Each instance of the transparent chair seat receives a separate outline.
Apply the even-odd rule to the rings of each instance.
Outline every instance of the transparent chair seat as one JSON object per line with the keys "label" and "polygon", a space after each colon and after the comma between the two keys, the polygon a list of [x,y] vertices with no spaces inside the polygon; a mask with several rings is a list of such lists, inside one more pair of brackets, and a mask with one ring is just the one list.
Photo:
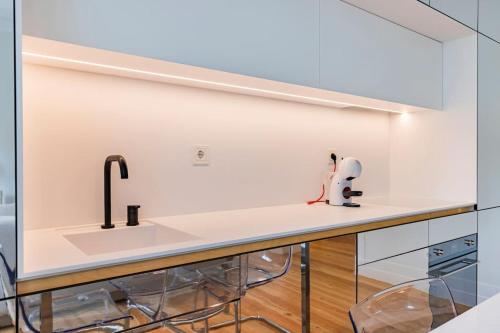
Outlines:
{"label": "transparent chair seat", "polygon": [[[97,329],[102,332],[118,332],[127,329],[130,317],[118,309],[107,290],[103,289],[99,289],[83,293],[76,293],[70,296],[58,297],[57,292],[53,292],[52,311],[52,318],[53,332],[80,332],[87,331],[93,328]],[[40,332],[41,322],[41,298],[39,293],[38,295],[30,296],[21,298],[21,315],[24,321],[25,331],[34,332]]]}
{"label": "transparent chair seat", "polygon": [[250,253],[247,258],[248,262],[247,267],[246,287],[250,288],[267,283],[286,274],[290,268],[292,256],[292,247],[290,246],[284,247]]}
{"label": "transparent chair seat", "polygon": [[202,286],[196,284],[169,291],[166,293],[163,307],[162,307],[160,316],[163,318],[169,318],[170,323],[186,323],[200,320],[205,318],[209,318],[223,311],[226,303],[218,301],[217,296],[212,295]]}
{"label": "transparent chair seat", "polygon": [[355,333],[427,333],[443,324],[457,315],[452,296],[446,283],[441,279],[423,279],[401,284],[387,289],[373,295],[352,307],[349,313]]}

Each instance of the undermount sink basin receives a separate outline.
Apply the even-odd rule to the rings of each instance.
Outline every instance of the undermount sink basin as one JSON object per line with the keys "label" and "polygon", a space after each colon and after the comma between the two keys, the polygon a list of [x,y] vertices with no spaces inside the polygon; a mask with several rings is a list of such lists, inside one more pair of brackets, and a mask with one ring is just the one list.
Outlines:
{"label": "undermount sink basin", "polygon": [[137,249],[182,242],[199,239],[199,237],[171,228],[149,222],[141,222],[141,225],[132,227],[118,227],[114,229],[101,230],[89,232],[73,233],[64,235],[64,237],[79,249],[88,255],[95,255]]}

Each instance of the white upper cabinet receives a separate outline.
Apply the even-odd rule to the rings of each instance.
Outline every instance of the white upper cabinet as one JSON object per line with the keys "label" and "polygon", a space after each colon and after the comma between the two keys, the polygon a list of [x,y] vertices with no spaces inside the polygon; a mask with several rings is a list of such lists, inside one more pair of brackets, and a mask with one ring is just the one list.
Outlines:
{"label": "white upper cabinet", "polygon": [[430,0],[430,6],[453,18],[462,23],[474,29],[477,29],[478,17],[478,0]]}
{"label": "white upper cabinet", "polygon": [[[14,4],[14,0],[0,0],[0,253],[1,257],[0,264],[0,299],[15,296],[15,284],[13,279],[16,271],[16,178],[15,170],[16,166],[15,159],[16,155],[15,132],[15,62]],[[5,314],[0,303],[0,318]]]}
{"label": "white upper cabinet", "polygon": [[478,208],[482,209],[500,206],[500,96],[499,92],[500,82],[500,44],[479,34],[478,39]]}
{"label": "white upper cabinet", "polygon": [[106,1],[92,0],[23,0],[24,33],[28,35],[137,55],[279,81],[315,87],[319,85],[319,0],[212,0],[208,1],[188,0],[147,0],[143,1],[123,0]]}
{"label": "white upper cabinet", "polygon": [[320,0],[320,84],[321,88],[370,97],[437,109],[442,109],[442,44],[438,42],[348,4],[337,0]]}
{"label": "white upper cabinet", "polygon": [[23,0],[23,23],[24,33],[32,36],[207,68],[311,87],[319,87],[323,89],[432,109],[442,109],[442,47],[441,43],[338,0],[217,0],[205,1],[147,0],[143,1],[123,0],[106,1],[92,0]]}
{"label": "white upper cabinet", "polygon": [[500,0],[479,0],[479,15],[478,28],[479,32],[492,38],[500,42]]}

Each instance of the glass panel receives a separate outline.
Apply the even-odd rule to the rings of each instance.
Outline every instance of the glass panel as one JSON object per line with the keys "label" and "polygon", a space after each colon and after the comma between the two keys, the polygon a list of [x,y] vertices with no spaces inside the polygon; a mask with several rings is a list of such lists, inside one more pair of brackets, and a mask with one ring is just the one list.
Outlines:
{"label": "glass panel", "polygon": [[16,256],[15,197],[15,133],[14,74],[14,45],[13,0],[0,0],[0,115],[0,285],[0,299],[13,296],[14,292]]}
{"label": "glass panel", "polygon": [[[241,301],[242,327],[243,332],[273,333],[278,332],[277,328],[281,328],[291,332],[301,332],[301,268],[300,247],[294,247],[286,246],[242,255],[242,268],[246,267],[242,272],[242,279],[244,290]],[[228,321],[228,325],[224,328],[213,332],[235,332],[233,307],[229,313],[223,314],[210,320],[208,324],[213,325],[221,324],[221,322]],[[184,325],[181,329],[188,329]]]}
{"label": "glass panel", "polygon": [[229,305],[239,299],[241,282],[240,257],[229,257],[220,259],[134,275],[102,282],[67,288],[50,292],[19,297],[20,328],[26,332],[77,332],[95,329],[100,331],[117,332],[136,327],[141,327],[145,330],[157,328],[161,326],[175,330],[181,325],[204,325],[207,319],[228,311]]}
{"label": "glass panel", "polygon": [[311,332],[321,332],[352,333],[352,327],[348,315],[349,310],[356,302],[356,235],[349,235],[311,242],[310,254],[311,260]]}

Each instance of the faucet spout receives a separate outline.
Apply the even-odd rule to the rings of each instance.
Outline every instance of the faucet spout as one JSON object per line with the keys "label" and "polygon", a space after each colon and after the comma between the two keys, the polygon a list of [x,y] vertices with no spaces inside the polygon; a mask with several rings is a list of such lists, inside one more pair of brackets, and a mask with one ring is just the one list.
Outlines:
{"label": "faucet spout", "polygon": [[128,169],[126,161],[124,157],[120,155],[111,155],[106,158],[104,168],[104,207],[105,223],[101,226],[103,229],[107,229],[114,228],[114,226],[111,222],[111,171],[112,163],[116,161],[119,165],[121,179],[128,179]]}

